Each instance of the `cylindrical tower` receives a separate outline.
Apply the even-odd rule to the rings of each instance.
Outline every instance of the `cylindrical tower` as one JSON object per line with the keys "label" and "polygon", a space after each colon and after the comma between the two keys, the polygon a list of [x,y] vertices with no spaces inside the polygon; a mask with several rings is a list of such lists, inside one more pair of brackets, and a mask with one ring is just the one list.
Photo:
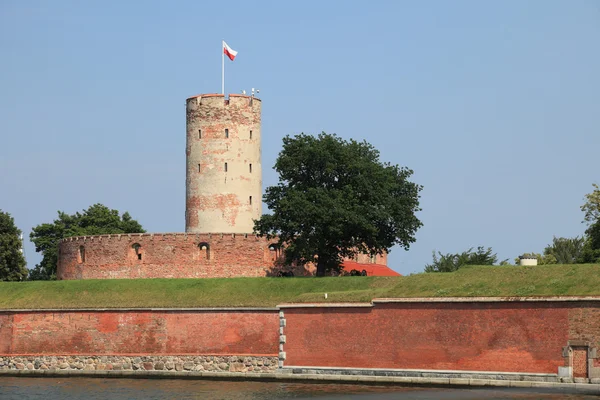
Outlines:
{"label": "cylindrical tower", "polygon": [[255,97],[230,94],[228,101],[223,94],[205,94],[188,98],[186,104],[186,233],[252,233],[254,224],[253,220],[261,217],[262,174],[261,163],[261,101]]}

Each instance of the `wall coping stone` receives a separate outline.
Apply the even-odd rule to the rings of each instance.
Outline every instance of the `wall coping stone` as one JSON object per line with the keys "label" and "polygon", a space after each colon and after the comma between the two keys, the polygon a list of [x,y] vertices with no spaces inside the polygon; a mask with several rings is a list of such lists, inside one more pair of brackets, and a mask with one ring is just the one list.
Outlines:
{"label": "wall coping stone", "polygon": [[260,311],[269,312],[292,308],[368,308],[373,307],[377,304],[394,303],[482,303],[537,302],[600,302],[600,296],[558,296],[556,297],[443,297],[421,298],[375,298],[369,303],[286,303],[278,305],[275,307],[211,307],[189,308],[52,308],[46,309],[42,308],[38,309],[0,309],[0,313],[31,312],[253,312]]}
{"label": "wall coping stone", "polygon": [[470,302],[566,302],[589,301],[600,301],[600,296],[547,296],[525,297],[510,297],[436,297],[414,298],[376,298],[372,300],[372,303],[422,303],[441,302],[445,303]]}
{"label": "wall coping stone", "polygon": [[490,303],[545,302],[600,302],[600,296],[558,296],[554,297],[436,297],[414,298],[375,298],[369,303],[286,303],[276,306],[281,309],[290,308],[337,308],[372,307],[376,304],[395,303]]}
{"label": "wall coping stone", "polygon": [[0,309],[0,313],[22,313],[45,312],[257,312],[274,312],[279,311],[279,308],[241,307],[225,307],[221,308],[217,307],[210,307],[208,308],[90,308],[38,309]]}

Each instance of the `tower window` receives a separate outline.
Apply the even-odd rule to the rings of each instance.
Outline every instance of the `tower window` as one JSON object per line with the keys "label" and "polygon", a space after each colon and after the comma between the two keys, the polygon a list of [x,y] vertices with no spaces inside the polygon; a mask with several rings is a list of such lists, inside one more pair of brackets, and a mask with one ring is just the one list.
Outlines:
{"label": "tower window", "polygon": [[227,129],[225,129],[225,138],[229,138],[229,130]]}
{"label": "tower window", "polygon": [[202,133],[200,129],[198,131],[198,139],[201,139],[202,137]]}
{"label": "tower window", "polygon": [[249,139],[252,139],[252,130],[250,130],[249,133]]}
{"label": "tower window", "polygon": [[249,164],[249,173],[252,173],[252,164]]}
{"label": "tower window", "polygon": [[252,196],[249,196],[249,204],[252,205]]}
{"label": "tower window", "polygon": [[201,164],[198,164],[198,172],[201,172]]}
{"label": "tower window", "polygon": [[228,170],[228,165],[226,161],[224,164],[224,171],[227,172]]}

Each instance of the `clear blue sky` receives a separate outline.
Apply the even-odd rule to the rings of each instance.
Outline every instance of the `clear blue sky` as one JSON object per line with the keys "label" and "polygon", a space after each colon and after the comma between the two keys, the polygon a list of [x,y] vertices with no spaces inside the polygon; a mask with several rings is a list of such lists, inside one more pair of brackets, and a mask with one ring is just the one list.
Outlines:
{"label": "clear blue sky", "polygon": [[[431,259],[431,251],[458,252],[478,245],[491,246],[502,260],[530,251],[541,252],[554,235],[569,237],[584,233],[580,207],[593,182],[600,182],[600,2],[595,0],[563,1],[260,1],[36,1],[0,0],[0,208],[11,213],[26,236],[36,224],[53,221],[58,209],[72,214],[98,202],[131,214],[150,232],[184,231],[185,198],[185,99],[191,95],[220,91],[221,38],[240,53],[235,61],[227,64],[226,92],[260,88],[263,102],[263,165],[265,186],[274,184],[278,176],[271,170],[285,134],[326,132],[371,142],[381,151],[382,159],[414,169],[414,181],[423,185],[420,217],[424,224],[408,252],[395,247],[390,255],[390,266],[401,273],[419,272]],[[27,240],[26,253],[30,268],[41,259]]]}

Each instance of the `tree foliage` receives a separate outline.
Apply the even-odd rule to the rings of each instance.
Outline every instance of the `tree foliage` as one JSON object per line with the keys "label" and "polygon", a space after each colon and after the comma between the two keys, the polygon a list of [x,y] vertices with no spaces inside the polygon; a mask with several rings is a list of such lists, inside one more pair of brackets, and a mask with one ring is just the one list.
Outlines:
{"label": "tree foliage", "polygon": [[594,190],[590,193],[585,195],[586,202],[581,206],[581,209],[584,213],[584,222],[588,223],[589,226],[595,223],[600,222],[600,188],[598,184],[592,184]]}
{"label": "tree foliage", "polygon": [[68,237],[108,234],[141,233],[145,232],[140,224],[125,211],[121,216],[119,211],[109,208],[101,204],[94,204],[87,209],[72,215],[58,211],[58,218],[51,223],[43,223],[33,228],[30,238],[36,247],[36,251],[42,253],[43,257],[41,261],[30,273],[30,279],[35,280],[55,279],[58,256],[58,244],[61,239]]}
{"label": "tree foliage", "polygon": [[[482,246],[478,246],[476,250],[471,248],[461,253],[454,253],[443,254],[439,252],[432,251],[433,262],[425,266],[425,272],[453,272],[466,265],[494,265],[498,262],[497,255],[493,252],[491,247],[486,248]],[[502,262],[504,265],[505,261]]]}
{"label": "tree foliage", "polygon": [[23,280],[28,276],[28,271],[26,267],[26,262],[22,250],[21,230],[17,228],[12,217],[9,213],[0,210],[0,281],[18,281]]}
{"label": "tree foliage", "polygon": [[585,242],[585,239],[580,237],[570,238],[554,237],[553,242],[544,249],[544,256],[554,257],[556,264],[570,264],[577,263],[578,258],[581,256]]}
{"label": "tree foliage", "polygon": [[274,164],[279,176],[279,183],[266,189],[263,199],[272,212],[255,221],[255,232],[270,237],[278,237],[288,263],[317,263],[317,276],[322,276],[329,270],[338,269],[344,257],[353,257],[358,253],[382,254],[396,244],[406,249],[416,240],[414,236],[421,223],[415,214],[419,210],[419,193],[422,187],[409,181],[412,171],[406,168],[381,162],[379,152],[367,142],[347,141],[324,132],[316,137],[304,134],[283,138],[283,148]]}

